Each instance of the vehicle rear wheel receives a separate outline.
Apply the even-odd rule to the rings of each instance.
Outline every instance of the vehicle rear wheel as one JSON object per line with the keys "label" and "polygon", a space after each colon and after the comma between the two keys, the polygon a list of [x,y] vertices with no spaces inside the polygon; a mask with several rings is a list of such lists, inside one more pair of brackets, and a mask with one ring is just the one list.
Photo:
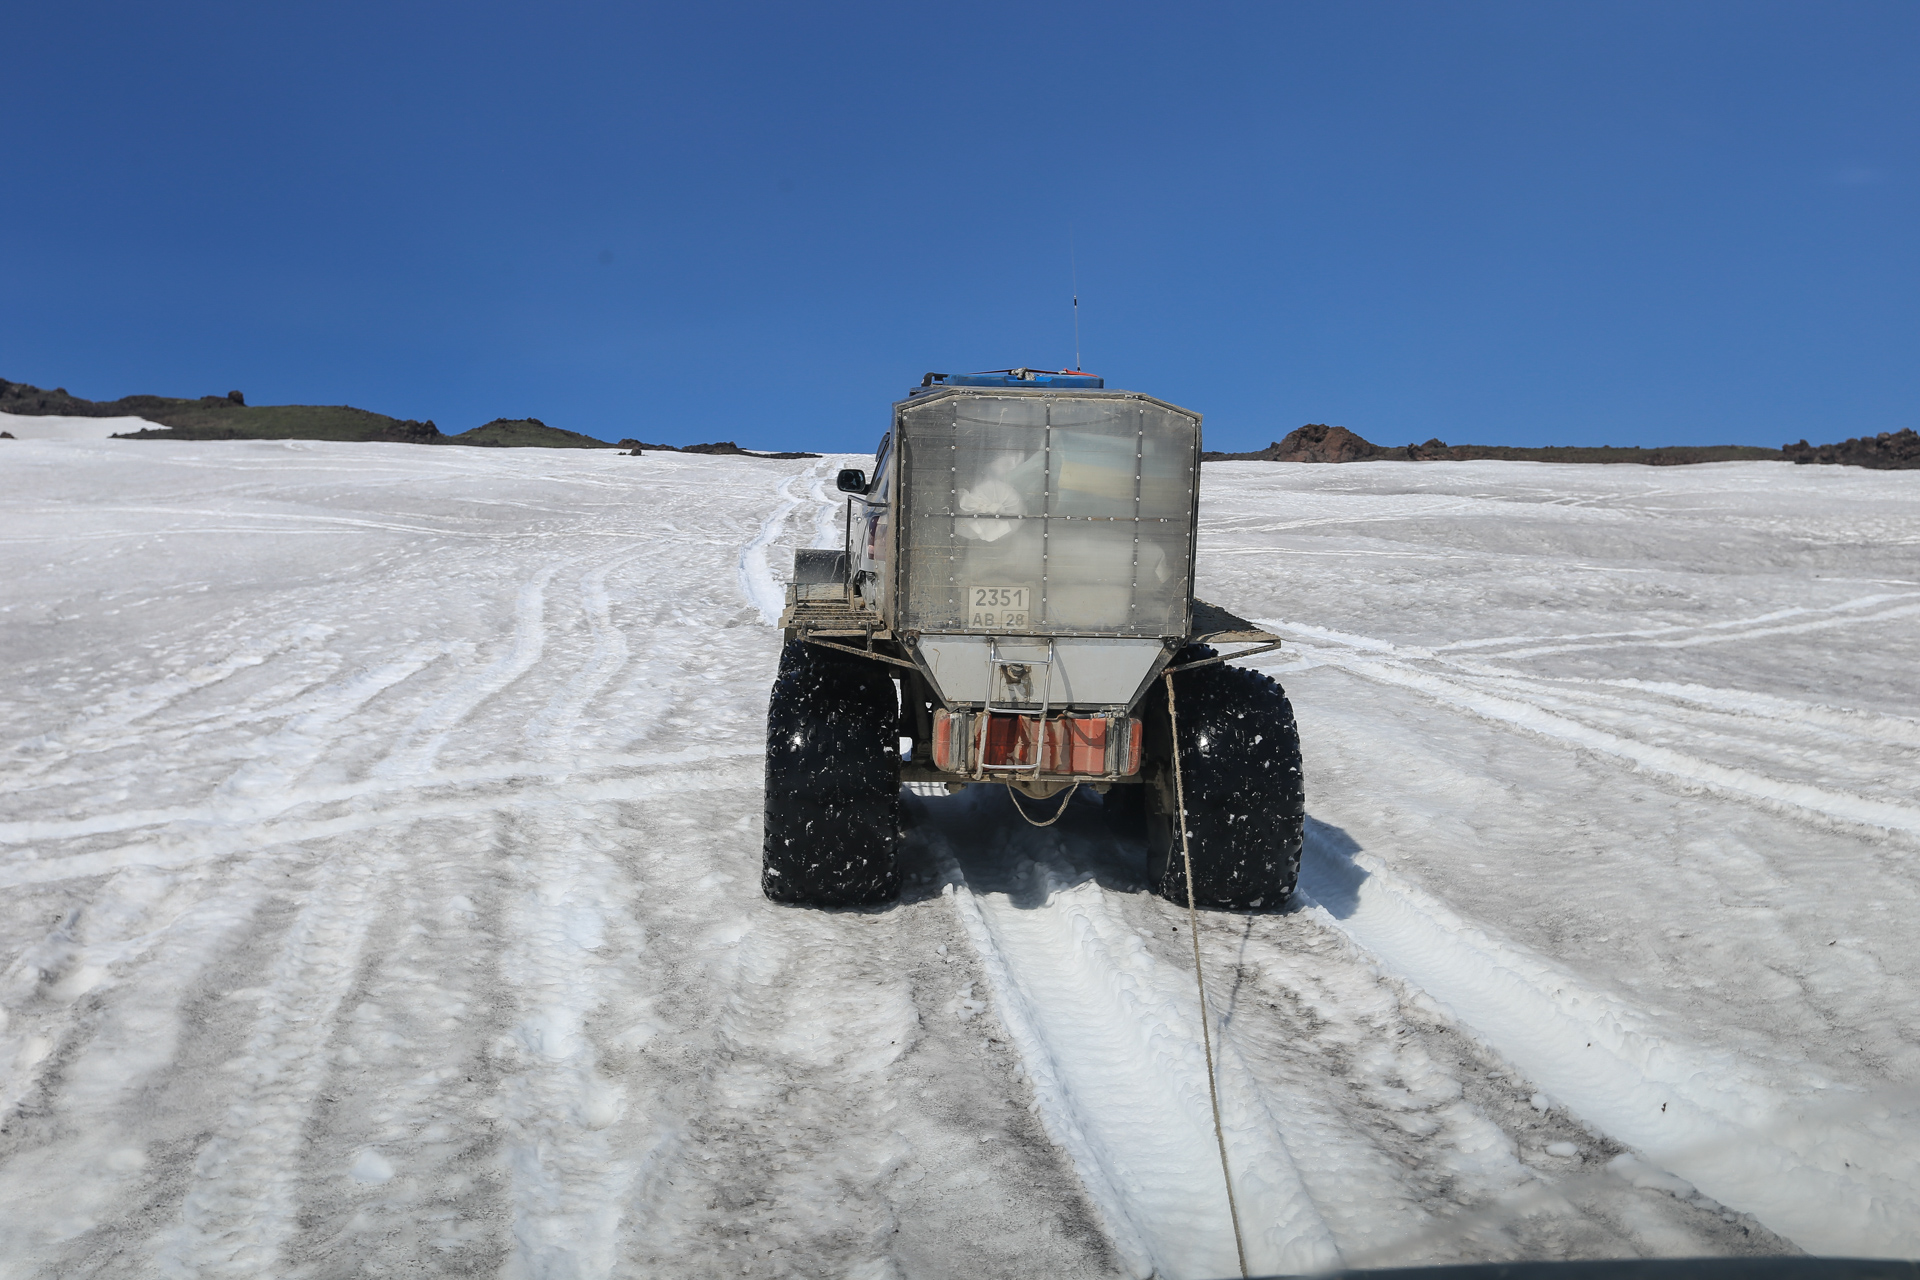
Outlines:
{"label": "vehicle rear wheel", "polygon": [[[1249,669],[1218,664],[1174,675],[1182,780],[1196,906],[1236,910],[1280,906],[1292,892],[1297,880],[1304,823],[1304,798],[1298,728],[1284,691],[1272,678]],[[1163,681],[1145,701],[1149,754],[1164,784],[1147,788],[1148,871],[1154,891],[1179,904],[1187,903],[1187,882],[1172,798],[1171,735]],[[1214,653],[1204,646],[1190,646],[1175,661],[1192,661]]]}
{"label": "vehicle rear wheel", "polygon": [[783,651],[769,706],[767,743],[762,885],[768,899],[818,905],[860,905],[892,901],[899,892],[896,850],[900,829],[898,734],[899,716],[895,686],[878,663],[799,641],[790,641]]}

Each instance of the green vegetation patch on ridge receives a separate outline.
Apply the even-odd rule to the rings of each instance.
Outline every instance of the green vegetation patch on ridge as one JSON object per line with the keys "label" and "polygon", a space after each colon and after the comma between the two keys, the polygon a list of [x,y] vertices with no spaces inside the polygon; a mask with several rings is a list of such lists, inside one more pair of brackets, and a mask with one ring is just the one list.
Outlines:
{"label": "green vegetation patch on ridge", "polygon": [[457,435],[441,437],[436,443],[485,447],[531,447],[617,449],[619,445],[587,435],[549,426],[536,418],[512,419],[500,418]]}
{"label": "green vegetation patch on ridge", "polygon": [[191,399],[133,395],[113,401],[92,401],[70,395],[63,387],[49,391],[0,379],[0,411],[33,416],[110,417],[140,417],[168,430],[141,429],[115,438],[190,440],[295,439],[437,443],[442,436],[432,421],[403,420],[349,406],[247,406],[240,391]]}
{"label": "green vegetation patch on ridge", "polygon": [[314,406],[294,405],[250,407],[189,402],[190,407],[159,414],[141,414],[168,430],[146,429],[113,437],[188,440],[254,439],[259,440],[303,439],[355,442],[443,443],[443,438],[434,423],[399,419],[349,406]]}
{"label": "green vegetation patch on ridge", "polygon": [[63,388],[48,390],[0,379],[0,411],[27,416],[140,417],[157,426],[119,434],[112,438],[191,441],[307,439],[346,442],[390,442],[464,446],[618,449],[628,446],[549,426],[537,418],[497,419],[463,433],[445,436],[432,421],[403,420],[354,407],[295,405],[247,406],[241,391],[192,399],[140,395],[98,402],[72,395]]}

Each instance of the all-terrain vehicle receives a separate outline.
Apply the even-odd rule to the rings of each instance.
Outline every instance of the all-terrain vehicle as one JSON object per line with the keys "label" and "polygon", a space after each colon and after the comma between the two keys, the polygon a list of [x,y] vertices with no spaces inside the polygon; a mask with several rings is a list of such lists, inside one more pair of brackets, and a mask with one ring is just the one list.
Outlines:
{"label": "all-terrain vehicle", "polygon": [[1269,676],[1225,663],[1212,644],[1249,642],[1241,656],[1278,647],[1278,637],[1193,596],[1201,415],[1144,394],[1108,389],[1097,375],[1017,369],[977,375],[930,374],[893,408],[892,426],[877,447],[873,474],[843,469],[836,483],[850,495],[844,547],[798,550],[782,622],[786,638],[768,714],[763,890],[776,901],[840,905],[886,902],[899,894],[900,790],[1004,783],[1030,821],[1045,822],[1052,797],[1088,786],[1146,841],[1153,889],[1182,903],[1189,897],[1177,817],[1183,806],[1195,901],[1215,909],[1278,906],[1294,889],[1302,840],[1303,797],[1297,729],[1285,694]]}

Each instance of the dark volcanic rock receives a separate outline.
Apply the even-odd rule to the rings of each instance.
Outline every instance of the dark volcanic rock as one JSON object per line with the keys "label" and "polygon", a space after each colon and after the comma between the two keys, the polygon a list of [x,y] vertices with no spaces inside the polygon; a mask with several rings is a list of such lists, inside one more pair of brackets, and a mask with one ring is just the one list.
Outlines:
{"label": "dark volcanic rock", "polygon": [[350,442],[441,443],[441,433],[432,421],[401,420],[348,406],[265,406],[249,408],[234,405],[224,397],[212,397],[180,410],[144,415],[165,429],[148,428],[114,435],[114,439],[156,439],[188,442],[234,440],[314,439]]}
{"label": "dark volcanic rock", "polygon": [[1428,444],[1384,451],[1380,456],[1432,461],[1500,460],[1569,463],[1636,464],[1654,466],[1688,465],[1712,462],[1780,460],[1782,455],[1776,450],[1750,446],[1666,446],[1662,447],[1570,446],[1523,447],[1462,445],[1451,447],[1432,440]]}
{"label": "dark volcanic rock", "polygon": [[1920,434],[1910,427],[1897,432],[1883,433],[1876,436],[1852,438],[1836,444],[1810,446],[1806,440],[1783,446],[1783,454],[1797,464],[1853,465],[1876,469],[1920,469]]}
{"label": "dark volcanic rock", "polygon": [[432,444],[443,442],[444,438],[433,421],[393,420],[377,430],[369,439],[375,441]]}
{"label": "dark volcanic rock", "polygon": [[171,430],[140,429],[114,438],[184,441],[251,439],[321,439],[325,440],[437,443],[442,435],[431,421],[402,420],[349,406],[280,405],[247,407],[240,391],[191,399],[138,395],[100,403],[72,396],[63,387],[50,391],[0,379],[0,411],[24,415],[90,417],[139,417]]}
{"label": "dark volcanic rock", "polygon": [[1778,460],[1780,451],[1748,446],[1589,447],[1567,446],[1532,447],[1449,445],[1436,437],[1422,443],[1403,446],[1378,446],[1343,427],[1309,423],[1262,450],[1242,453],[1204,452],[1202,461],[1250,460],[1317,463],[1333,463],[1380,460],[1447,461],[1500,460],[1563,463],[1633,463],[1656,466],[1751,460]]}
{"label": "dark volcanic rock", "polygon": [[1307,424],[1291,432],[1283,440],[1272,443],[1264,450],[1240,453],[1203,452],[1202,461],[1252,460],[1294,462],[1335,463],[1356,461],[1393,454],[1405,457],[1407,451],[1382,449],[1343,427],[1320,424]]}
{"label": "dark volcanic rock", "polygon": [[349,406],[247,406],[242,391],[184,399],[136,394],[111,401],[93,401],[72,395],[63,388],[48,390],[0,379],[0,411],[25,416],[140,417],[172,430],[139,429],[114,438],[189,441],[298,438],[497,447],[557,447],[616,448],[638,454],[643,451],[665,451],[792,460],[821,457],[811,452],[758,452],[743,449],[731,441],[677,447],[622,440],[618,444],[549,426],[538,418],[498,419],[456,436],[444,436],[432,421],[399,420]]}
{"label": "dark volcanic rock", "polygon": [[179,409],[196,402],[184,399],[141,395],[124,397],[115,401],[97,402],[74,396],[62,388],[48,390],[0,379],[0,411],[25,416],[115,417],[129,416],[153,418],[157,414]]}
{"label": "dark volcanic rock", "polygon": [[518,419],[496,419],[458,435],[443,438],[440,442],[451,445],[486,447],[529,447],[611,449],[618,447],[598,438],[550,426],[537,418],[529,417]]}
{"label": "dark volcanic rock", "polygon": [[759,452],[742,449],[736,443],[729,441],[677,446],[647,443],[631,439],[624,439],[618,442],[618,447],[630,449],[630,456],[638,456],[646,452],[678,452],[694,454],[755,457],[764,459],[787,460],[818,458],[821,454],[806,452]]}

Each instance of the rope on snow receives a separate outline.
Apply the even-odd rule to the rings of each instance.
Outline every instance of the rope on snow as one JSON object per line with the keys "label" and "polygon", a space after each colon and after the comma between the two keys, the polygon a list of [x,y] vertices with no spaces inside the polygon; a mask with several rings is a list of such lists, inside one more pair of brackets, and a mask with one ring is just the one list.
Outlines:
{"label": "rope on snow", "polygon": [[1053,817],[1043,821],[1037,821],[1027,814],[1019,799],[1016,791],[1011,783],[1007,784],[1007,794],[1022,818],[1032,826],[1042,828],[1050,826],[1059,820],[1080,784],[1076,781],[1067,791]]}
{"label": "rope on snow", "polygon": [[1174,776],[1182,855],[1186,878],[1190,933],[1193,948],[1212,1115],[1241,1275],[1245,1280],[1249,1275],[1231,1176],[1217,1092],[1208,1013],[1202,970],[1194,883],[1187,832],[1173,676],[1170,672],[1165,675],[1168,707],[1172,731]]}

